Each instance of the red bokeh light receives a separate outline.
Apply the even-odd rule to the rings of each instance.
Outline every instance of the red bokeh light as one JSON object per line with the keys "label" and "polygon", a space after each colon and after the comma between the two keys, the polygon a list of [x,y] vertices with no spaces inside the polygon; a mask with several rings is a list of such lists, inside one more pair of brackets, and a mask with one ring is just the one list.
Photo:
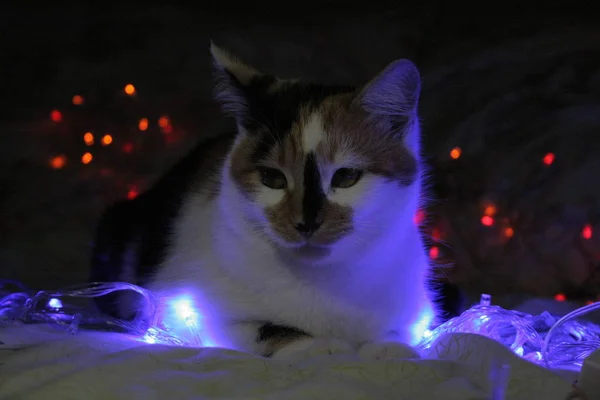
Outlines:
{"label": "red bokeh light", "polygon": [[61,112],[57,110],[53,110],[50,114],[50,117],[53,122],[60,122],[62,119],[62,114]]}
{"label": "red bokeh light", "polygon": [[556,301],[562,302],[566,301],[566,297],[565,294],[561,293],[559,293],[555,295],[554,298]]}
{"label": "red bokeh light", "polygon": [[413,220],[414,224],[419,226],[424,222],[425,218],[425,211],[421,209],[418,209],[415,214],[413,218]]}
{"label": "red bokeh light", "polygon": [[555,158],[555,154],[550,152],[546,154],[543,159],[544,164],[549,165],[550,165],[554,162]]}
{"label": "red bokeh light", "polygon": [[481,218],[481,222],[484,226],[488,226],[488,227],[493,225],[494,223],[494,219],[490,216],[486,215]]}
{"label": "red bokeh light", "polygon": [[591,239],[593,235],[593,230],[591,225],[588,224],[584,226],[584,227],[582,230],[582,237],[587,240]]}
{"label": "red bokeh light", "polygon": [[127,198],[130,200],[132,200],[136,198],[139,194],[139,193],[135,188],[131,188],[128,192],[127,194]]}
{"label": "red bokeh light", "polygon": [[124,153],[131,153],[133,150],[133,144],[129,142],[128,142],[123,145],[122,149]]}
{"label": "red bokeh light", "polygon": [[431,259],[436,259],[439,257],[439,253],[440,253],[439,249],[437,246],[433,246],[430,248],[429,255]]}

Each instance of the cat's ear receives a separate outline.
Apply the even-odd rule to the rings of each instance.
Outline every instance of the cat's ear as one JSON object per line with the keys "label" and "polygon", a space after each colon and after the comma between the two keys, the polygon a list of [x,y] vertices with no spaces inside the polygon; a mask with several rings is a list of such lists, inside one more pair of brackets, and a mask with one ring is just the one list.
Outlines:
{"label": "cat's ear", "polygon": [[380,73],[366,85],[358,95],[356,99],[362,109],[374,118],[379,120],[391,128],[407,122],[416,116],[421,86],[419,72],[416,66],[410,61],[406,59],[401,59],[391,63]]}
{"label": "cat's ear", "polygon": [[214,67],[214,74],[216,79],[215,90],[215,98],[221,105],[224,112],[234,117],[239,121],[243,119],[248,111],[247,95],[246,91],[255,78],[264,75],[252,67],[244,63],[235,56],[228,52],[220,48],[211,41],[210,46]]}

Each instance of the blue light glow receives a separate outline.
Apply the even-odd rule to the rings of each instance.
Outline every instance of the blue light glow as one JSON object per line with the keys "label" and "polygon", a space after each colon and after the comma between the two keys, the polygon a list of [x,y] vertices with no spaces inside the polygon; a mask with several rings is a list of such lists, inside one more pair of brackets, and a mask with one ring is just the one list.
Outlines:
{"label": "blue light glow", "polygon": [[51,298],[48,302],[48,307],[51,308],[55,309],[59,309],[63,308],[63,305],[60,299],[56,298]]}

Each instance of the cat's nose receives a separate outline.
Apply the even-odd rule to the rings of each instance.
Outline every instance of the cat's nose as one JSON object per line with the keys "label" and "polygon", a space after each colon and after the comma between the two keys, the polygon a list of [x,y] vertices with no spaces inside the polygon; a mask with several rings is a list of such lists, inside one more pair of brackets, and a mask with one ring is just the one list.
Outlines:
{"label": "cat's nose", "polygon": [[308,239],[309,238],[313,235],[316,230],[321,226],[321,222],[313,221],[315,222],[307,223],[299,223],[295,225],[296,230],[304,237]]}

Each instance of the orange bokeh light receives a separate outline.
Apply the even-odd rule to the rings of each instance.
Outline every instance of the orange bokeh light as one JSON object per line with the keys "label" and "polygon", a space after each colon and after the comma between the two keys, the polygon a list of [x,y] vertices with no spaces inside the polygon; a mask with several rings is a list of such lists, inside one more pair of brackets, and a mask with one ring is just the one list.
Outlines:
{"label": "orange bokeh light", "polygon": [[555,295],[554,298],[556,301],[562,302],[566,301],[566,297],[565,294],[561,293],[559,293]]}
{"label": "orange bokeh light", "polygon": [[83,104],[84,100],[84,98],[82,96],[78,95],[74,95],[72,99],[72,103],[75,105],[79,105]]}
{"label": "orange bokeh light", "polygon": [[490,204],[491,205],[487,205],[484,210],[484,214],[487,216],[493,216],[496,214],[497,210],[495,206]]}
{"label": "orange bokeh light", "polygon": [[62,114],[61,112],[57,110],[53,110],[50,114],[50,117],[53,122],[60,122],[62,119]]}
{"label": "orange bokeh light", "polygon": [[92,133],[90,132],[86,132],[83,137],[83,139],[86,145],[90,146],[94,144],[94,137]]}
{"label": "orange bokeh light", "polygon": [[450,157],[453,159],[457,159],[461,156],[462,152],[461,148],[459,147],[454,147],[451,151],[450,153]]}
{"label": "orange bokeh light", "polygon": [[149,122],[147,118],[143,118],[139,120],[138,127],[140,131],[146,131],[148,128]]}
{"label": "orange bokeh light", "polygon": [[66,164],[66,158],[64,155],[61,155],[51,158],[50,162],[50,166],[54,169],[59,169],[63,168]]}
{"label": "orange bokeh light", "polygon": [[440,252],[438,247],[437,246],[433,246],[430,248],[429,255],[431,259],[437,259],[439,256],[439,252]]}
{"label": "orange bokeh light", "polygon": [[504,233],[507,238],[511,238],[514,234],[514,229],[511,227],[507,227],[506,229],[505,227]]}
{"label": "orange bokeh light", "polygon": [[543,160],[544,164],[549,165],[550,165],[554,162],[555,158],[555,157],[554,153],[548,152],[543,158]]}
{"label": "orange bokeh light", "polygon": [[484,226],[488,226],[488,227],[493,225],[494,223],[494,219],[490,216],[486,215],[481,218],[481,222]]}
{"label": "orange bokeh light", "polygon": [[124,90],[126,94],[131,96],[131,95],[135,94],[136,90],[134,86],[131,84],[127,84],[124,88]]}
{"label": "orange bokeh light", "polygon": [[81,162],[84,164],[88,164],[92,161],[93,157],[93,155],[89,152],[87,152],[83,154],[81,158]]}
{"label": "orange bokeh light", "polygon": [[158,125],[162,128],[166,128],[166,127],[170,126],[170,119],[166,116],[161,116],[158,121]]}
{"label": "orange bokeh light", "polygon": [[584,226],[581,233],[583,238],[587,240],[591,239],[593,235],[593,230],[591,225],[588,224]]}
{"label": "orange bokeh light", "polygon": [[113,139],[111,135],[107,134],[108,135],[104,135],[101,140],[102,145],[106,146],[110,145],[113,141]]}

